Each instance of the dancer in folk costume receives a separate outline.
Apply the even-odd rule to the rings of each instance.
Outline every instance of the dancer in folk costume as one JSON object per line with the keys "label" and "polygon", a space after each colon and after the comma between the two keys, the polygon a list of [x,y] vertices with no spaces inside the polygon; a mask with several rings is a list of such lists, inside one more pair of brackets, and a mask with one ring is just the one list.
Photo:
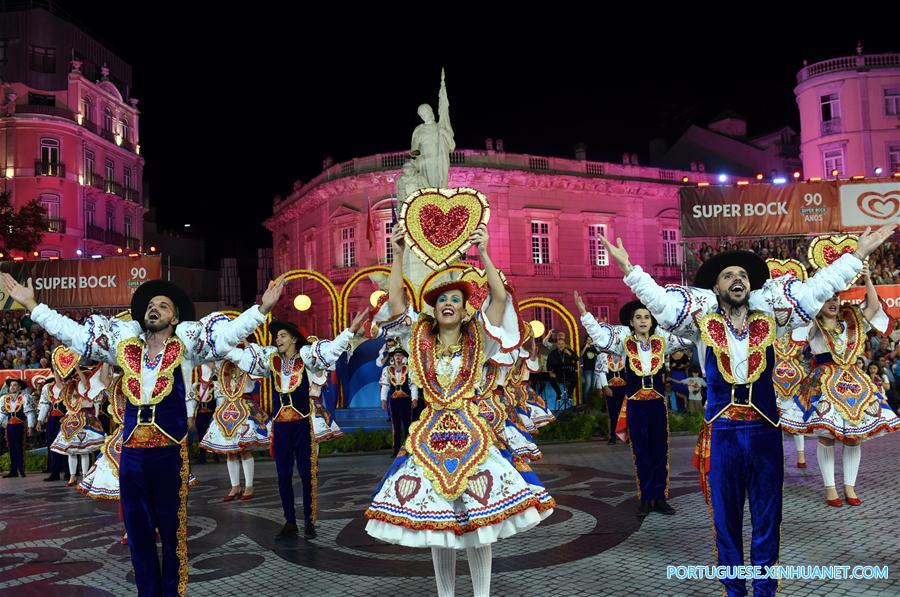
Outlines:
{"label": "dancer in folk costume", "polygon": [[[192,371],[197,363],[218,358],[229,351],[261,324],[280,296],[284,283],[271,283],[263,295],[261,305],[252,307],[233,320],[218,312],[194,322],[195,308],[186,292],[171,282],[160,280],[145,281],[132,295],[131,311],[134,321],[93,315],[81,325],[36,301],[31,279],[25,287],[4,273],[1,282],[11,297],[31,311],[31,319],[76,352],[93,360],[118,365],[124,370],[123,389],[127,399],[124,417],[123,444],[119,467],[120,495],[139,597],[184,594],[188,579],[187,536],[187,498],[189,479],[187,436],[197,406],[189,391]],[[162,562],[156,547],[157,528],[162,542]]]}
{"label": "dancer in folk costume", "polygon": [[847,505],[857,506],[862,503],[855,491],[856,480],[861,458],[861,443],[890,432],[900,430],[900,421],[881,391],[857,364],[857,360],[864,351],[869,329],[884,335],[893,329],[893,323],[886,314],[870,276],[868,268],[864,266],[862,272],[867,291],[864,305],[841,305],[837,294],[829,298],[809,325],[794,331],[793,342],[808,343],[812,354],[812,367],[808,377],[800,386],[793,399],[785,404],[781,414],[783,428],[795,434],[809,433],[818,437],[817,458],[825,489],[825,501],[829,506],[840,507],[843,503],[836,490],[835,477],[835,442],[843,444],[842,453],[844,494]]}
{"label": "dancer in folk costume", "polygon": [[[273,425],[271,417],[265,414],[251,397],[255,382],[250,375],[240,371],[230,360],[217,361],[214,389],[216,408],[206,433],[200,443],[201,448],[216,454],[224,454],[227,459],[227,467],[231,488],[224,501],[229,502],[237,499],[246,501],[252,499],[254,492],[254,472],[255,468],[254,451],[268,451],[271,445]],[[245,486],[242,491],[240,484],[241,468],[244,474]]]}
{"label": "dancer in folk costume", "polygon": [[6,391],[0,399],[0,424],[5,429],[10,458],[10,471],[3,477],[12,478],[19,476],[25,477],[25,438],[32,435],[35,425],[35,407],[33,397],[29,391],[27,382],[23,379],[10,377],[5,381]]}
{"label": "dancer in folk costume", "polygon": [[434,310],[434,317],[407,310],[403,282],[404,226],[396,225],[392,238],[394,258],[389,281],[389,303],[393,318],[380,326],[385,334],[398,339],[409,355],[413,379],[425,396],[427,405],[419,421],[413,424],[403,450],[387,472],[366,514],[368,534],[378,539],[403,546],[431,548],[439,597],[454,595],[456,550],[466,549],[476,597],[490,594],[491,546],[496,541],[534,527],[550,514],[555,503],[532,473],[519,473],[495,445],[494,434],[480,414],[476,403],[479,388],[484,386],[484,363],[504,350],[511,351],[521,343],[518,314],[487,252],[488,238],[486,226],[479,227],[469,239],[478,249],[487,275],[489,292],[478,317],[468,318],[465,305],[473,290],[471,283],[449,277],[428,290],[424,301]]}
{"label": "dancer in folk costume", "polygon": [[409,368],[405,362],[408,355],[403,349],[398,347],[393,349],[389,355],[390,362],[383,368],[380,381],[381,390],[380,394],[382,410],[390,410],[393,436],[392,449],[392,458],[396,458],[408,434],[412,419],[412,412],[418,405],[418,387],[409,380]]}
{"label": "dancer in folk costume", "polygon": [[[861,235],[855,254],[845,254],[805,282],[786,275],[772,280],[767,265],[757,254],[747,251],[729,251],[715,255],[702,264],[695,277],[693,288],[675,285],[663,288],[638,266],[633,266],[620,238],[615,246],[604,238],[604,244],[625,275],[624,280],[665,330],[697,343],[708,386],[706,416],[695,458],[713,518],[718,565],[739,567],[744,562],[741,520],[748,500],[752,519],[751,562],[756,566],[775,565],[779,553],[784,465],[777,397],[774,387],[774,338],[795,328],[807,325],[830,297],[844,288],[860,272],[863,260],[891,235],[896,225],[889,225]],[[753,580],[754,594],[758,597],[774,595],[779,581],[775,579]],[[724,579],[723,588],[731,596],[747,595],[744,579]]]}
{"label": "dancer in folk costume", "polygon": [[[793,437],[796,451],[796,467],[802,469],[807,468],[805,457],[805,430],[795,429],[788,425],[785,416],[785,410],[790,408],[802,384],[809,373],[809,364],[805,354],[808,343],[802,340],[795,339],[795,332],[777,336],[773,343],[773,347],[776,359],[773,371],[774,387],[778,398],[782,429]],[[791,260],[792,269],[788,272],[784,271],[784,264],[781,260],[767,259],[766,263],[769,269],[771,277],[776,278],[787,273],[795,275],[803,282],[808,277],[805,267],[797,261]]]}
{"label": "dancer in folk costume", "polygon": [[[315,539],[318,450],[315,419],[319,399],[312,396],[311,387],[315,380],[324,383],[323,375],[348,348],[352,337],[361,329],[366,313],[362,311],[348,328],[332,340],[316,340],[312,345],[308,343],[295,324],[283,321],[272,321],[268,326],[274,340],[274,346],[265,346],[249,343],[243,348],[235,348],[225,356],[243,371],[258,377],[270,376],[277,396],[272,405],[273,431],[273,450],[285,523],[276,538],[287,539],[298,535],[293,484],[293,472],[295,465],[299,472],[303,493],[304,538]],[[322,427],[322,433],[330,434],[330,427]]]}
{"label": "dancer in folk costume", "polygon": [[66,413],[60,423],[60,430],[50,449],[55,452],[68,457],[69,479],[68,486],[75,486],[77,482],[77,474],[79,459],[82,477],[87,474],[91,464],[91,454],[99,452],[106,440],[106,435],[103,430],[98,417],[103,399],[103,394],[111,380],[109,365],[103,363],[86,372],[76,365],[76,376],[66,388],[63,400],[66,407]]}
{"label": "dancer in folk costume", "polygon": [[50,475],[44,481],[51,481],[60,480],[60,474],[66,470],[67,464],[67,457],[50,449],[61,429],[61,422],[66,413],[65,398],[68,386],[74,387],[77,383],[74,379],[78,357],[75,353],[63,346],[57,346],[51,354],[51,371],[52,377],[43,385],[40,396],[37,426],[38,431],[46,430]]}
{"label": "dancer in folk costume", "polygon": [[668,420],[663,377],[666,356],[689,346],[690,342],[674,336],[659,328],[655,319],[645,305],[638,300],[627,302],[620,311],[620,326],[597,322],[593,315],[587,311],[580,295],[576,292],[574,298],[581,315],[581,320],[597,349],[604,353],[611,353],[624,357],[625,407],[621,413],[618,425],[625,428],[631,444],[640,503],[637,513],[638,518],[646,516],[651,510],[670,515],[676,512],[668,503],[669,459]]}

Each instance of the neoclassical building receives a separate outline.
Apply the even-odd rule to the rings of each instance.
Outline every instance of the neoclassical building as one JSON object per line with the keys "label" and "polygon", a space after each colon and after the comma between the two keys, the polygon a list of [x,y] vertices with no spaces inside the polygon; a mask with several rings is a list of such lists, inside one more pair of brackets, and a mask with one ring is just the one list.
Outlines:
{"label": "neoclassical building", "polygon": [[[661,282],[681,282],[678,189],[681,184],[712,181],[712,174],[492,151],[459,150],[452,154],[449,187],[474,187],[487,195],[491,208],[491,253],[497,266],[506,273],[520,301],[533,296],[555,300],[573,313],[572,290],[580,290],[592,311],[601,318],[617,319],[618,308],[630,298],[617,267],[611,263],[598,236],[602,233],[622,238],[634,262],[645,266]],[[394,223],[395,183],[406,153],[389,153],[358,158],[331,166],[306,184],[296,183],[290,195],[274,199],[273,214],[264,224],[272,231],[276,272],[301,269],[321,271],[338,288],[362,268],[391,263],[390,234]],[[318,282],[309,279],[293,281],[282,308],[289,310],[297,293],[311,297],[312,307],[295,318],[311,333],[322,336],[332,334],[331,298]],[[347,317],[365,307],[376,286],[367,279],[354,287],[347,302]],[[542,320],[548,328],[561,326],[553,307],[535,307],[528,317]],[[465,261],[479,265],[475,254]]]}

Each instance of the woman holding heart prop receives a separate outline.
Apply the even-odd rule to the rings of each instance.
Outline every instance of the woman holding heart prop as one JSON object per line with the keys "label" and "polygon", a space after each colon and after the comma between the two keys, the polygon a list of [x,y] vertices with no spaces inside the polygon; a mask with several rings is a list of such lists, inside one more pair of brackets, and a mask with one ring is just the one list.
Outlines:
{"label": "woman holding heart prop", "polygon": [[494,444],[496,438],[476,407],[479,388],[483,387],[484,363],[501,352],[512,352],[521,342],[518,319],[513,303],[487,253],[488,235],[485,225],[474,231],[469,239],[478,250],[488,279],[489,295],[476,315],[468,319],[465,303],[473,291],[470,283],[447,276],[426,292],[425,301],[435,311],[433,316],[406,309],[403,279],[404,225],[396,225],[392,238],[394,259],[389,281],[389,302],[392,318],[381,325],[382,333],[398,340],[408,353],[412,380],[421,390],[427,404],[419,420],[413,423],[404,446],[380,485],[366,514],[368,534],[381,540],[410,547],[431,547],[439,597],[453,596],[455,588],[455,558],[457,549],[466,549],[475,596],[486,596],[490,594],[491,543],[534,527],[551,513],[555,503],[532,472],[519,473]]}

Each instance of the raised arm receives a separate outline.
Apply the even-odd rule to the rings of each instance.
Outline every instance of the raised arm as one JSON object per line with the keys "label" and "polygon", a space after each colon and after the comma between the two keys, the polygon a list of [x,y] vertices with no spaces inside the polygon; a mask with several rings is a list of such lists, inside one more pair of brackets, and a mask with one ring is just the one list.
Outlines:
{"label": "raised arm", "polygon": [[884,312],[882,305],[877,293],[877,290],[872,280],[868,266],[863,265],[862,272],[866,288],[866,296],[865,303],[862,314],[869,324],[881,333],[889,333],[890,320]]}
{"label": "raised arm", "polygon": [[469,240],[477,248],[487,279],[490,297],[490,303],[485,313],[488,320],[492,325],[497,326],[501,325],[507,301],[507,293],[498,271],[490,258],[488,250],[489,235],[486,224],[481,224],[470,236]]}
{"label": "raised arm", "polygon": [[315,371],[324,371],[333,366],[340,357],[350,347],[350,341],[355,334],[359,332],[367,316],[366,310],[364,310],[357,314],[350,327],[342,332],[333,340],[318,340],[312,344],[300,348],[300,355],[308,369]]}
{"label": "raised arm", "polygon": [[577,307],[581,315],[581,321],[595,346],[599,351],[605,353],[622,354],[624,350],[624,339],[628,336],[629,330],[623,326],[613,326],[609,324],[597,322],[593,315],[586,310],[584,303],[576,290],[573,295]]}
{"label": "raised arm", "polygon": [[406,233],[405,226],[401,223],[397,223],[394,228],[391,237],[393,259],[388,284],[388,301],[391,311],[390,320],[398,317],[406,311],[406,291],[404,283],[403,264],[403,253],[405,249],[405,243],[404,238]]}

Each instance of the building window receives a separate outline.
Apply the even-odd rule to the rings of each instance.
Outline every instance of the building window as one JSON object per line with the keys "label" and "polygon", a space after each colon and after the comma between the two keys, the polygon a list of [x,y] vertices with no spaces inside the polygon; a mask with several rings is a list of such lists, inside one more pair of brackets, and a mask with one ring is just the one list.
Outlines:
{"label": "building window", "polygon": [[596,306],[595,315],[598,321],[603,322],[609,322],[610,311],[608,305]]}
{"label": "building window", "polygon": [[820,102],[822,122],[827,122],[841,118],[840,117],[840,104],[838,94],[835,93],[826,95],[820,96]]}
{"label": "building window", "polygon": [[130,216],[124,216],[124,232],[125,236],[129,239],[133,237],[132,230],[132,220]]}
{"label": "building window", "polygon": [[103,128],[106,133],[112,134],[113,126],[113,117],[112,112],[110,108],[106,108],[104,111],[104,117]]}
{"label": "building window", "polygon": [[88,97],[84,97],[82,101],[82,108],[84,120],[86,122],[93,122],[93,103]]}
{"label": "building window", "polygon": [[115,166],[114,161],[110,159],[105,159],[105,178],[107,183],[112,183],[115,179]]}
{"label": "building window", "polygon": [[394,224],[391,220],[384,222],[384,263],[393,263],[393,247],[391,241],[391,237],[393,230]]}
{"label": "building window", "polygon": [[678,266],[678,230],[674,228],[670,229],[662,229],[663,249],[663,264],[667,266]]}
{"label": "building window", "polygon": [[85,172],[89,177],[94,173],[95,169],[95,156],[93,152],[89,150],[85,150],[84,154]]}
{"label": "building window", "polygon": [[888,169],[890,173],[895,173],[900,172],[900,144],[896,145],[892,145],[888,147]]}
{"label": "building window", "polygon": [[356,252],[355,227],[345,227],[340,229],[341,247],[341,267],[352,267],[356,265]]}
{"label": "building window", "polygon": [[[60,142],[56,139],[46,138],[42,138],[40,142],[41,150],[41,160],[43,167],[53,169],[59,165],[60,149]],[[52,174],[52,172],[47,173]]]}
{"label": "building window", "polygon": [[122,119],[120,122],[120,129],[123,142],[129,143],[129,128],[128,123],[126,119]]}
{"label": "building window", "polygon": [[126,190],[132,189],[132,172],[130,168],[123,168],[123,185]]}
{"label": "building window", "polygon": [[86,227],[93,227],[95,224],[95,205],[93,201],[89,201],[85,203],[85,221]]}
{"label": "building window", "polygon": [[900,88],[888,88],[884,90],[884,97],[885,115],[900,115]]}
{"label": "building window", "polygon": [[63,232],[60,217],[60,200],[59,196],[50,194],[41,194],[39,198],[40,203],[45,212],[45,216],[48,222],[48,231],[53,232]]}
{"label": "building window", "polygon": [[40,258],[45,259],[52,257],[60,257],[60,253],[58,250],[50,249],[45,249],[40,251]]}
{"label": "building window", "polygon": [[30,68],[36,72],[49,73],[56,73],[56,56],[55,49],[31,45],[30,48]]}
{"label": "building window", "polygon": [[114,231],[115,216],[113,207],[108,205],[106,215],[106,229],[111,232]]}
{"label": "building window", "polygon": [[535,320],[542,322],[544,324],[546,331],[550,331],[553,327],[552,310],[548,307],[534,307],[534,316]]}
{"label": "building window", "polygon": [[304,241],[304,252],[305,268],[311,270],[315,269],[315,234],[309,234]]}
{"label": "building window", "polygon": [[538,264],[546,264],[550,263],[550,244],[549,223],[537,221],[531,221],[532,243],[532,255],[533,263]]}
{"label": "building window", "polygon": [[833,170],[837,170],[837,176],[842,176],[844,172],[843,148],[838,148],[836,149],[825,150],[823,153],[824,167],[826,176],[831,176]]}
{"label": "building window", "polygon": [[588,225],[588,252],[591,266],[608,266],[609,264],[607,251],[601,238],[607,235],[607,226],[604,224]]}

